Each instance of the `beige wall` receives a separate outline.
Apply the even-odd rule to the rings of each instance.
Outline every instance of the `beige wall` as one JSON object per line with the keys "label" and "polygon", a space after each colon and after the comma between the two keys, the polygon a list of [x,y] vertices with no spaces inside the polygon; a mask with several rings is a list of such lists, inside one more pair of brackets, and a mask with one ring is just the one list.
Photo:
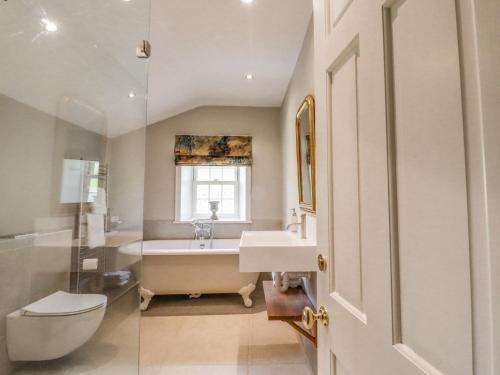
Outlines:
{"label": "beige wall", "polygon": [[141,230],[143,223],[145,156],[145,142],[146,130],[142,128],[108,140],[107,157],[109,168],[109,182],[108,205],[112,216],[119,216],[122,223],[116,227],[120,229],[137,230]]}
{"label": "beige wall", "polygon": [[[296,114],[302,102],[307,95],[314,94],[314,46],[313,23],[311,19],[298,60],[281,109],[281,126],[282,148],[283,170],[283,200],[282,219],[285,226],[290,220],[290,210],[295,207],[300,215],[298,201],[297,170],[296,153],[295,122]],[[314,371],[317,369],[316,350],[307,340],[303,339],[302,342],[304,346],[307,356]],[[306,290],[309,297],[316,304],[316,276],[313,272],[310,283],[306,283]],[[308,235],[315,236],[316,225],[315,223],[316,219],[314,215],[308,215]]]}
{"label": "beige wall", "polygon": [[0,181],[2,181],[2,194],[0,194],[0,237],[14,234],[40,232],[39,236],[20,239],[0,239],[0,374],[7,374],[14,369],[14,364],[7,359],[5,332],[5,315],[58,290],[69,290],[70,278],[73,231],[78,208],[77,204],[60,204],[60,192],[63,162],[64,158],[96,160],[103,160],[107,138],[54,117],[0,94]]}
{"label": "beige wall", "polygon": [[188,224],[174,224],[175,212],[175,186],[174,139],[176,134],[211,135],[253,135],[252,197],[251,210],[253,224],[219,224],[215,230],[218,238],[239,238],[242,230],[255,229],[277,229],[281,228],[282,204],[281,190],[282,182],[282,159],[280,133],[280,110],[275,108],[227,107],[202,107],[184,113],[147,127],[146,146],[146,164],[144,222],[145,239],[192,238],[192,226]]}
{"label": "beige wall", "polygon": [[295,124],[295,120],[297,112],[301,104],[307,95],[314,94],[314,66],[313,25],[311,21],[307,31],[302,49],[284,100],[281,109],[281,126],[282,148],[283,170],[283,208],[282,215],[284,223],[288,223],[290,219],[290,210],[295,207],[299,213],[298,204],[297,169],[296,152]]}
{"label": "beige wall", "polygon": [[39,111],[5,96],[0,94],[0,181],[2,181],[2,194],[0,194],[0,206],[2,210],[0,217],[0,236],[16,233],[32,233],[36,230],[57,229],[59,224],[49,219],[57,216],[70,216],[76,213],[76,205],[59,204],[63,162],[65,158],[103,161],[107,138]]}

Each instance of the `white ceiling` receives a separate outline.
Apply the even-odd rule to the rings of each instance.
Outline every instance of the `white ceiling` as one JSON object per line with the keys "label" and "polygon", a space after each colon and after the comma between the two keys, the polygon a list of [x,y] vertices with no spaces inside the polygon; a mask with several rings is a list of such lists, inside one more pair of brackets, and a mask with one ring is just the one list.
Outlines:
{"label": "white ceiling", "polygon": [[[147,81],[147,61],[136,59],[135,48],[139,40],[147,38],[149,29],[149,0],[134,0],[127,2],[120,0],[13,0],[0,3],[0,93],[37,109],[95,132],[112,137],[144,126],[146,119],[145,100]],[[57,25],[57,31],[47,33],[41,19],[48,19]],[[137,92],[136,97],[132,100],[127,96],[130,91]]]}
{"label": "white ceiling", "polygon": [[[153,0],[150,37],[153,48],[149,71],[148,102],[148,123],[153,123],[199,106],[208,105],[249,106],[280,106],[295,66],[312,13],[312,0],[256,0],[251,4],[245,4],[238,0]],[[245,80],[245,73],[252,73],[255,78],[251,81]]]}
{"label": "white ceiling", "polygon": [[[192,108],[203,105],[280,106],[297,59],[312,11],[312,0],[256,0],[252,5],[245,5],[239,0],[26,0],[0,1],[0,93],[47,113],[107,136],[113,137],[155,122]],[[151,8],[151,23],[150,38],[153,48],[152,57],[149,61],[149,80],[147,74],[148,60],[136,59],[135,48],[140,40],[148,38],[148,25],[150,4]],[[57,32],[47,32],[40,21],[45,18],[57,23]],[[251,81],[245,80],[244,76],[249,71],[256,77]],[[132,99],[127,96],[132,91],[137,95]]]}

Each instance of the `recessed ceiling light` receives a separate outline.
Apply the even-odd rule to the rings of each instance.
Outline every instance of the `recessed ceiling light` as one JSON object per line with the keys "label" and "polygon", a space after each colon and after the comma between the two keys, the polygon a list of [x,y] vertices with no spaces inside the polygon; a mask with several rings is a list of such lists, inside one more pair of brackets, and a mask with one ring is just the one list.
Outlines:
{"label": "recessed ceiling light", "polygon": [[248,80],[252,80],[254,78],[253,74],[249,73],[248,72],[245,76],[246,79]]}
{"label": "recessed ceiling light", "polygon": [[240,0],[245,4],[250,4],[254,2],[254,0]]}
{"label": "recessed ceiling light", "polygon": [[46,31],[50,32],[54,32],[58,29],[57,25],[53,22],[49,20],[44,18],[45,19],[41,19],[41,23],[44,27]]}
{"label": "recessed ceiling light", "polygon": [[132,99],[135,98],[136,94],[134,92],[130,92],[128,95],[128,97]]}

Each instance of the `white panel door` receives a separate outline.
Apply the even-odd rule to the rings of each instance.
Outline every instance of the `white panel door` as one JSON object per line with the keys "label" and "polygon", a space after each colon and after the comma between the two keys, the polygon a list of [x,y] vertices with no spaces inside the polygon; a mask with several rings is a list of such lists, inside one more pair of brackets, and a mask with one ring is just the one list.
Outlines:
{"label": "white panel door", "polygon": [[317,114],[318,250],[327,257],[327,270],[318,274],[318,304],[327,307],[330,319],[329,327],[319,326],[319,375],[419,375],[424,374],[473,375],[470,256],[466,155],[465,151],[459,25],[459,14],[455,0],[314,0],[315,35],[315,70]]}

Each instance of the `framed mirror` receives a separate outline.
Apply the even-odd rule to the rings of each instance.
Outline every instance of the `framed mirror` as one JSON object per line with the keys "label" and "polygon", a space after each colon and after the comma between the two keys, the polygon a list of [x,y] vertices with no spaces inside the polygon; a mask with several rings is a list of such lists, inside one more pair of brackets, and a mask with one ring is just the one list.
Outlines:
{"label": "framed mirror", "polygon": [[316,184],[315,177],[316,173],[315,162],[315,113],[314,100],[313,96],[309,95],[305,99],[298,110],[296,118],[296,146],[297,160],[298,182],[299,204],[301,209],[315,213],[316,211]]}

